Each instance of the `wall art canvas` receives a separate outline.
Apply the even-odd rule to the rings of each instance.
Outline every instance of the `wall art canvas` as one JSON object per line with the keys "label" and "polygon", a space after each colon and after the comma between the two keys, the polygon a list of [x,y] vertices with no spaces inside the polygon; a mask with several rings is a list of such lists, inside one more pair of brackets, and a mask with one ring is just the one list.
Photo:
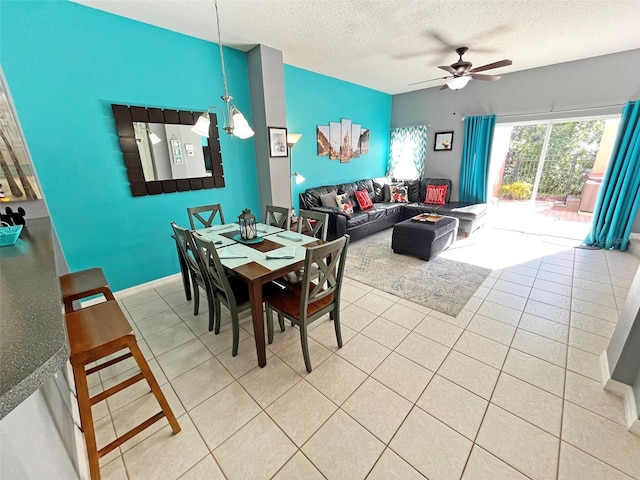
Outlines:
{"label": "wall art canvas", "polygon": [[352,156],[352,132],[351,130],[352,124],[351,120],[347,119],[341,119],[341,133],[342,137],[340,153],[340,163],[349,163]]}
{"label": "wall art canvas", "polygon": [[329,122],[330,136],[330,151],[329,156],[332,160],[340,158],[340,147],[342,142],[341,133],[341,123],[337,122]]}
{"label": "wall art canvas", "polygon": [[351,136],[353,144],[352,151],[352,158],[356,158],[360,156],[360,141],[361,125],[357,124],[352,124],[352,134]]}
{"label": "wall art canvas", "polygon": [[329,155],[331,147],[330,144],[330,131],[329,126],[325,125],[317,125],[317,156],[325,156]]}
{"label": "wall art canvas", "polygon": [[368,129],[362,129],[361,131],[359,143],[360,154],[368,154],[369,152],[369,146],[370,130]]}

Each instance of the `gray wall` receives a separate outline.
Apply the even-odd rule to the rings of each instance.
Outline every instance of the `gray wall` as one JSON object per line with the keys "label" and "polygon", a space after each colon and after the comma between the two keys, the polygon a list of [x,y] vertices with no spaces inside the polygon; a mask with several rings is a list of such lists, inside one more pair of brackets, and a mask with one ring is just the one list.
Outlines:
{"label": "gray wall", "polygon": [[[284,81],[283,58],[281,51],[263,45],[259,45],[248,52],[247,59],[249,74],[249,83],[251,92],[252,126],[255,132],[254,143],[260,202],[263,211],[266,204],[285,206],[290,206],[289,187],[287,181],[290,182],[288,158],[269,158],[268,127],[286,127],[286,115]],[[257,218],[261,218],[261,214],[256,213]]]}
{"label": "gray wall", "polygon": [[[638,370],[638,373],[634,381],[633,388],[635,401],[636,403],[636,412],[640,412],[640,370]],[[639,414],[639,421],[640,419],[640,413]]]}
{"label": "gray wall", "polygon": [[[554,118],[568,118],[592,115],[603,115],[621,112],[623,103],[640,98],[640,85],[637,72],[640,72],[640,48],[620,53],[506,74],[497,82],[471,81],[464,89],[457,91],[439,91],[439,82],[436,87],[393,96],[391,128],[428,123],[428,144],[425,177],[449,177],[454,181],[453,200],[458,198],[458,183],[464,131],[463,116],[496,114],[500,123],[501,116],[514,115],[509,121],[521,121],[537,118],[526,114],[543,114],[549,119],[548,112],[580,109],[579,112],[558,113]],[[434,132],[454,130],[453,150],[449,151],[433,152]],[[640,232],[640,219],[636,217],[633,232]]]}

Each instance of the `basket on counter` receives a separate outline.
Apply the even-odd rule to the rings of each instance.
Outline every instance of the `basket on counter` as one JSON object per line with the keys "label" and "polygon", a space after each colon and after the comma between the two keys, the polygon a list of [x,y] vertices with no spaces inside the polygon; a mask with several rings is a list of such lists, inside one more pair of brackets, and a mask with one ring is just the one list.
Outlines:
{"label": "basket on counter", "polygon": [[7,222],[0,222],[1,225],[0,230],[0,246],[9,246],[15,244],[23,229],[23,225],[10,226]]}

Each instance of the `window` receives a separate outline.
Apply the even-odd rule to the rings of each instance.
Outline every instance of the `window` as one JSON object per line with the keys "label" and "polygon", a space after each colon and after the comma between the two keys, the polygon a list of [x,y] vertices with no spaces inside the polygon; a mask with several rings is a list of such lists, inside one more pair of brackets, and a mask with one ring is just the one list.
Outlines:
{"label": "window", "polygon": [[426,126],[414,126],[391,129],[390,148],[389,160],[387,168],[387,175],[390,176],[403,179],[412,179],[422,177],[426,153],[426,136],[427,130]]}

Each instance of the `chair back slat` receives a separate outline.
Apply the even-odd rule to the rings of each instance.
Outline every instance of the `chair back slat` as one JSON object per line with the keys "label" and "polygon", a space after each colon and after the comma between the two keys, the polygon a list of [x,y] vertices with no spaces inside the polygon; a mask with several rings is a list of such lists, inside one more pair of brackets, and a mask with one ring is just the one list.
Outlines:
{"label": "chair back slat", "polygon": [[325,213],[301,209],[298,219],[298,233],[303,233],[324,240],[327,238],[328,222],[328,215]]}
{"label": "chair back slat", "polygon": [[[333,241],[317,246],[307,248],[304,271],[301,287],[303,293],[300,300],[300,318],[304,318],[310,305],[333,294],[333,302],[339,302],[340,293],[342,282],[349,239],[349,235],[345,235]],[[317,268],[313,269],[314,264]]]}
{"label": "chair back slat", "polygon": [[[191,229],[194,230],[198,228],[205,228],[210,227],[219,213],[221,225],[225,223],[221,204],[212,204],[214,205],[209,205],[187,208]],[[197,220],[202,225],[196,225],[194,220]]]}
{"label": "chair back slat", "polygon": [[289,231],[290,225],[290,221],[289,210],[285,207],[280,207],[271,205],[267,205],[265,212],[265,218],[264,222],[265,224],[281,228]]}
{"label": "chair back slat", "polygon": [[214,243],[196,232],[193,232],[192,236],[197,254],[204,274],[208,276],[209,280],[217,295],[223,297],[223,303],[227,303],[230,308],[236,308],[237,305],[235,295],[232,289],[227,276],[216,249]]}
{"label": "chair back slat", "polygon": [[194,249],[192,243],[190,240],[189,230],[179,227],[175,222],[171,222],[171,226],[174,232],[175,238],[181,254],[191,273],[198,275],[201,275],[200,269],[194,254]]}

